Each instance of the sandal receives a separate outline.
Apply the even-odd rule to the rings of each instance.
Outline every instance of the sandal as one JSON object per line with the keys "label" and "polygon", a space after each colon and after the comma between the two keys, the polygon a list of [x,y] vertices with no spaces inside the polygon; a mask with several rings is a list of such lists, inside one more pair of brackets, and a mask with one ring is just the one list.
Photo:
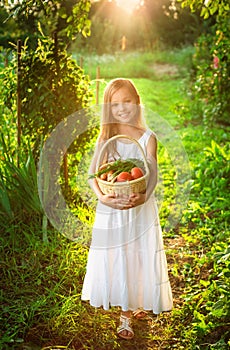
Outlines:
{"label": "sandal", "polygon": [[138,310],[133,311],[133,316],[137,319],[143,319],[147,316],[147,312],[140,308],[136,309]]}
{"label": "sandal", "polygon": [[[134,337],[134,333],[131,327],[131,318],[129,318],[123,315],[121,315],[120,318],[120,324],[118,328],[117,329],[117,333],[119,337],[124,339],[129,340],[133,338]],[[124,331],[126,331],[130,333],[128,336],[128,334],[126,335],[123,334]]]}

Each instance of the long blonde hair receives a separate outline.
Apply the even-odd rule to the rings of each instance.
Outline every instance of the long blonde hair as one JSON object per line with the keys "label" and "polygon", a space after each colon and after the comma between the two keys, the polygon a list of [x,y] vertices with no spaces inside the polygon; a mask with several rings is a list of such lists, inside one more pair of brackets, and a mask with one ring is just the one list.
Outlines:
{"label": "long blonde hair", "polygon": [[140,128],[146,128],[145,123],[142,114],[140,96],[136,88],[131,80],[122,78],[118,78],[110,81],[105,89],[104,94],[104,102],[102,110],[101,127],[100,135],[99,137],[100,141],[105,141],[117,134],[118,130],[118,123],[114,118],[112,114],[111,107],[111,102],[113,94],[123,87],[128,88],[132,96],[134,97],[136,105],[138,106],[137,111],[135,123],[135,127]]}

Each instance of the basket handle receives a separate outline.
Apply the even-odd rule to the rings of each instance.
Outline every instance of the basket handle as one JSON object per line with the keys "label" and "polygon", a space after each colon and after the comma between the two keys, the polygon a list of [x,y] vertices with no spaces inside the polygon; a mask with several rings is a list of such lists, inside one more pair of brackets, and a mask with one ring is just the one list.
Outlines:
{"label": "basket handle", "polygon": [[149,170],[147,161],[146,156],[141,146],[137,140],[133,138],[126,135],[116,135],[108,139],[102,147],[99,153],[98,159],[96,165],[96,167],[97,171],[98,171],[103,154],[105,149],[108,145],[108,144],[116,139],[121,138],[129,139],[131,141],[136,144],[141,152],[141,153],[143,157],[144,164],[146,172],[147,173],[149,173]]}

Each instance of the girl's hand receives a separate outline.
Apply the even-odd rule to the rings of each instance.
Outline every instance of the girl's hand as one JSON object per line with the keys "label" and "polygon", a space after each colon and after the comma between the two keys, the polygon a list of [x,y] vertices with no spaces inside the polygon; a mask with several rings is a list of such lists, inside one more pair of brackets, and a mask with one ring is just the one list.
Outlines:
{"label": "girl's hand", "polygon": [[125,210],[129,209],[133,207],[133,204],[131,203],[130,196],[122,195],[111,194],[108,194],[100,196],[99,200],[104,204],[112,208],[121,210]]}
{"label": "girl's hand", "polygon": [[134,207],[144,204],[144,203],[146,200],[146,194],[144,193],[145,194],[139,193],[132,193],[129,197],[129,202],[132,206],[133,207]]}

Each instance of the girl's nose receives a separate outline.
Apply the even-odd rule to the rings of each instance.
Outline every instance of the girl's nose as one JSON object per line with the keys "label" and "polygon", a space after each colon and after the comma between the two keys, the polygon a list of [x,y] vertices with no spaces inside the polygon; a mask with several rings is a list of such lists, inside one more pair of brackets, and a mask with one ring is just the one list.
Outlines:
{"label": "girl's nose", "polygon": [[125,104],[123,103],[119,103],[118,108],[119,111],[123,111],[125,108]]}

